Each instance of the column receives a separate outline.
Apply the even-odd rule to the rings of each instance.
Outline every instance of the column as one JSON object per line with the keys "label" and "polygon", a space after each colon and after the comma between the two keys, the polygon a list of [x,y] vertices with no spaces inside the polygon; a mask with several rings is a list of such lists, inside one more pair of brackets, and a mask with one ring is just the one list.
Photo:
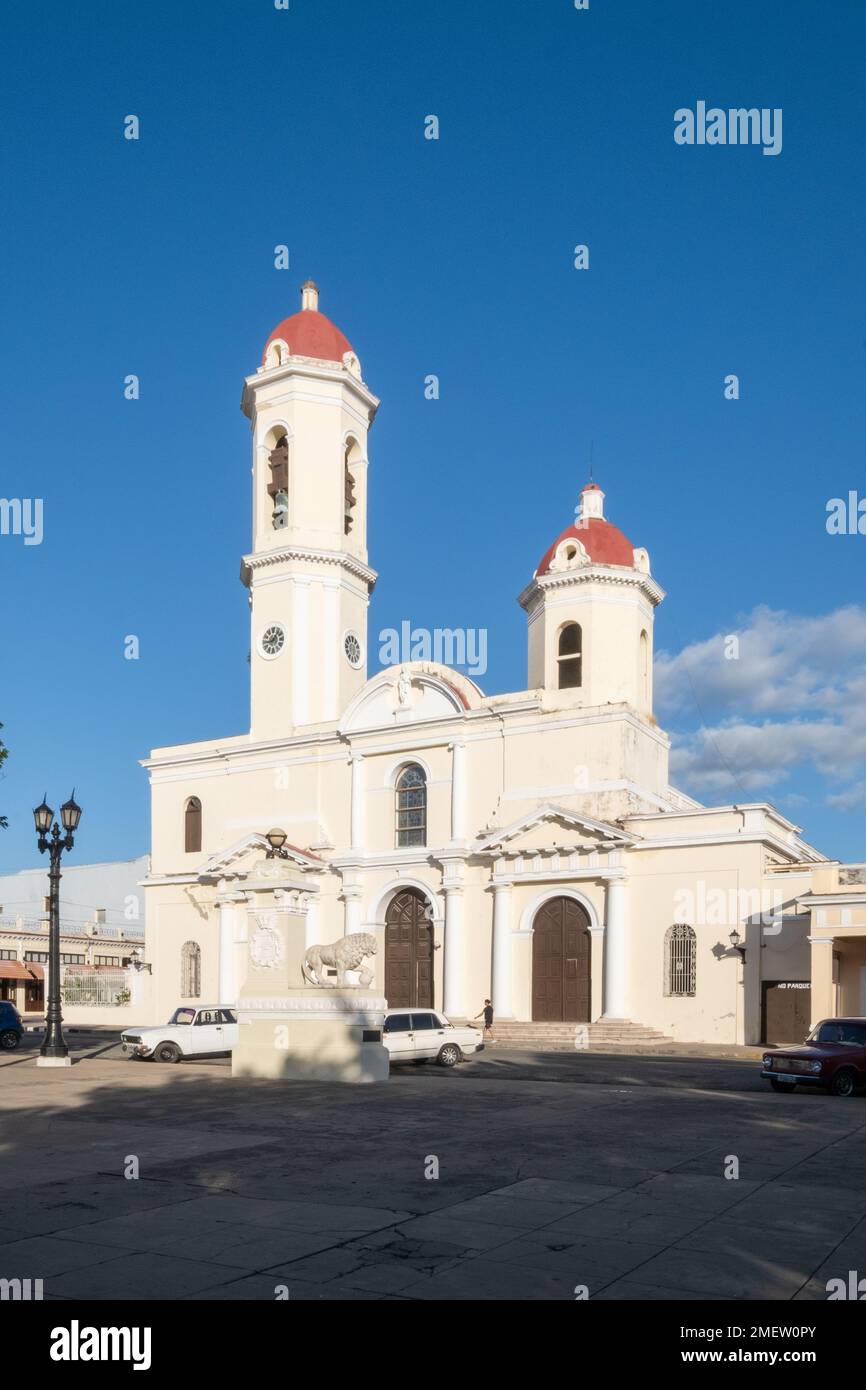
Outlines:
{"label": "column", "polygon": [[344,884],[342,893],[344,904],[344,936],[360,931],[361,927],[361,908],[362,888],[358,885]]}
{"label": "column", "polygon": [[224,900],[219,903],[219,997],[217,1003],[231,1006],[236,1003],[236,985],[234,965],[234,904],[230,901]]}
{"label": "column", "polygon": [[612,879],[607,882],[606,899],[606,923],[604,941],[604,1018],[628,1019],[627,975],[626,902],[626,882],[621,879]]}
{"label": "column", "polygon": [[462,841],[465,837],[465,792],[466,788],[465,769],[466,747],[464,742],[455,742],[451,744],[452,756],[451,809],[451,841]]}
{"label": "column", "polygon": [[833,937],[809,935],[808,939],[811,953],[810,969],[811,981],[811,1026],[825,1017],[833,1017],[836,1012],[836,1005],[833,975]]}
{"label": "column", "polygon": [[465,968],[463,897],[463,885],[443,885],[445,895],[444,964],[444,1012],[451,1018],[465,1018],[464,982]]}
{"label": "column", "polygon": [[339,700],[338,693],[339,679],[338,664],[341,649],[339,627],[339,584],[323,584],[325,651],[324,686],[324,700],[323,719],[328,720],[337,720],[339,711]]}
{"label": "column", "polygon": [[319,943],[318,930],[318,904],[315,898],[310,898],[308,904],[305,918],[304,935],[305,950]]}
{"label": "column", "polygon": [[493,944],[492,1001],[496,1018],[508,1019],[513,1017],[512,1002],[512,885],[508,883],[495,883],[493,909]]}
{"label": "column", "polygon": [[351,781],[350,840],[352,849],[363,849],[364,832],[363,765],[363,754],[353,753],[351,757]]}
{"label": "column", "polygon": [[292,591],[293,601],[291,643],[292,669],[292,725],[299,726],[309,723],[310,716],[310,588],[308,579],[293,575]]}
{"label": "column", "polygon": [[143,1005],[145,994],[144,985],[147,977],[147,970],[132,968],[126,973],[130,991],[130,1003],[133,1007]]}

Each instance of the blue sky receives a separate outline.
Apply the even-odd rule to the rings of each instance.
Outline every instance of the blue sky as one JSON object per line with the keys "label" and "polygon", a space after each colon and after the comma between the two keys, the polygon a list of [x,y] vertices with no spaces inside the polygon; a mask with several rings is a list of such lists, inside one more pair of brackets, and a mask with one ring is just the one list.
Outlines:
{"label": "blue sky", "polygon": [[[526,686],[525,618],[515,600],[550,542],[570,520],[592,449],[609,516],[648,551],[668,597],[656,617],[658,716],[675,738],[677,783],[705,801],[773,799],[829,854],[866,858],[866,612],[862,609],[866,537],[826,534],[826,501],[866,487],[863,464],[866,322],[862,294],[864,9],[852,0],[735,0],[723,5],[558,0],[409,4],[404,0],[293,0],[287,13],[262,0],[64,4],[51,0],[4,14],[2,445],[1,495],[44,498],[44,543],[0,536],[3,627],[0,717],[11,753],[0,786],[0,869],[37,862],[30,810],[46,789],[57,805],[75,783],[84,810],[76,861],[129,857],[149,847],[147,782],[137,762],[151,747],[248,728],[248,614],[237,563],[249,544],[249,442],[238,396],[272,326],[297,307],[299,282],[316,278],[323,308],[350,337],[382,406],[371,439],[369,558],[379,573],[369,631],[412,624],[488,628],[488,692]],[[674,110],[697,104],[783,108],[783,151],[674,144]],[[740,661],[724,661],[723,637],[741,633]],[[140,375],[141,400],[124,401],[123,378]],[[141,140],[123,140],[123,118],[139,115]],[[426,374],[440,375],[441,400],[424,400]],[[575,244],[590,246],[590,270],[573,269]],[[123,660],[124,636],[141,640],[140,661]],[[275,244],[290,246],[291,269],[274,269]],[[425,115],[440,117],[440,140],[423,139]],[[740,400],[724,400],[726,374],[740,376]]]}

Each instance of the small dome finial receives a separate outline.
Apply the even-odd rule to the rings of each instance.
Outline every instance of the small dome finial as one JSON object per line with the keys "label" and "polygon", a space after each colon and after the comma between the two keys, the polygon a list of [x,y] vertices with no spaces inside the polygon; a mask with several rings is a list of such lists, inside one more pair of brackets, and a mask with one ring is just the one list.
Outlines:
{"label": "small dome finial", "polygon": [[302,310],[307,310],[318,311],[318,287],[312,279],[308,279],[302,286],[301,295],[301,306]]}
{"label": "small dome finial", "polygon": [[581,491],[579,502],[575,510],[578,526],[591,518],[604,520],[604,493],[596,482],[590,480]]}

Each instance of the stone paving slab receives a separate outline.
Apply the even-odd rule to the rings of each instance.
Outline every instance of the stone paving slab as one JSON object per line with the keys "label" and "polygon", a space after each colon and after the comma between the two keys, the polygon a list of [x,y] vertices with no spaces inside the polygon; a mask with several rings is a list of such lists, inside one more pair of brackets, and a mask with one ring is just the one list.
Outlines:
{"label": "stone paving slab", "polygon": [[116,1258],[118,1251],[111,1246],[99,1243],[94,1239],[74,1240],[48,1235],[28,1237],[0,1244],[0,1268],[11,1277],[46,1279],[50,1276],[61,1275],[80,1268],[94,1266]]}
{"label": "stone paving slab", "polygon": [[[61,1073],[24,1065],[6,1066],[0,1098],[0,1277],[43,1278],[48,1299],[276,1299],[279,1285],[302,1301],[574,1300],[581,1285],[596,1299],[803,1299],[826,1297],[826,1280],[866,1267],[866,1100],[776,1095],[755,1082],[754,1070],[739,1059],[530,1057],[455,1070],[401,1069],[385,1087],[235,1082],[226,1066],[132,1066],[100,1055]],[[129,1181],[122,1175],[128,1155],[139,1156],[142,1176]],[[740,1178],[723,1176],[729,1155],[739,1158]],[[439,1158],[439,1178],[425,1177],[430,1154]]]}
{"label": "stone paving slab", "polygon": [[689,1288],[708,1298],[792,1299],[811,1273],[808,1258],[791,1262],[775,1255],[768,1256],[750,1252],[732,1253],[720,1250],[706,1251],[692,1249],[677,1245],[657,1255],[640,1268],[640,1281],[668,1286]]}
{"label": "stone paving slab", "polygon": [[481,1251],[515,1238],[521,1234],[520,1227],[450,1215],[450,1208],[442,1212],[417,1218],[398,1227],[398,1232],[409,1239],[422,1240],[440,1240],[462,1247],[466,1250]]}
{"label": "stone paving slab", "polygon": [[486,1258],[479,1257],[464,1262],[458,1267],[415,1282],[406,1290],[406,1296],[414,1300],[471,1301],[486,1299],[514,1301],[558,1301],[575,1299],[575,1280],[570,1277],[529,1266],[492,1261]]}
{"label": "stone paving slab", "polygon": [[572,1239],[547,1230],[538,1231],[487,1251],[486,1258],[560,1274],[576,1283],[588,1283],[591,1277],[593,1281],[606,1283],[644,1265],[665,1248],[663,1241],[654,1243],[608,1239],[602,1242],[590,1239]]}
{"label": "stone paving slab", "polygon": [[698,1290],[666,1287],[657,1284],[643,1283],[636,1279],[625,1278],[608,1285],[597,1293],[590,1293],[590,1300],[609,1301],[671,1301],[675,1302],[712,1300],[720,1296],[707,1294]]}
{"label": "stone paving slab", "polygon": [[370,1208],[334,1203],[310,1202],[242,1197],[229,1193],[220,1193],[201,1197],[185,1204],[184,1216],[193,1220],[210,1218],[221,1221],[231,1221],[255,1227],[260,1225],[311,1232],[333,1230],[343,1237],[394,1225],[409,1218],[410,1212],[380,1208]]}
{"label": "stone paving slab", "polygon": [[47,1292],[68,1299],[97,1300],[166,1300],[193,1294],[235,1278],[238,1271],[211,1262],[190,1260],[151,1252],[136,1252],[72,1271],[51,1279]]}

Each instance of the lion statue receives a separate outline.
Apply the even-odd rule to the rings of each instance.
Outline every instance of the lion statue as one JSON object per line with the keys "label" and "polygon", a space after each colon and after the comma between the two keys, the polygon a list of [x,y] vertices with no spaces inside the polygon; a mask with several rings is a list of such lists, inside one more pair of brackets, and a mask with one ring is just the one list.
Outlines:
{"label": "lion statue", "polygon": [[324,987],[335,983],[323,973],[326,966],[335,968],[337,972],[336,985],[342,987],[346,986],[346,972],[358,970],[360,987],[368,988],[373,978],[372,972],[362,965],[364,957],[376,955],[377,951],[377,941],[373,935],[366,933],[352,933],[328,945],[316,944],[306,950],[302,966],[304,978],[311,984]]}

